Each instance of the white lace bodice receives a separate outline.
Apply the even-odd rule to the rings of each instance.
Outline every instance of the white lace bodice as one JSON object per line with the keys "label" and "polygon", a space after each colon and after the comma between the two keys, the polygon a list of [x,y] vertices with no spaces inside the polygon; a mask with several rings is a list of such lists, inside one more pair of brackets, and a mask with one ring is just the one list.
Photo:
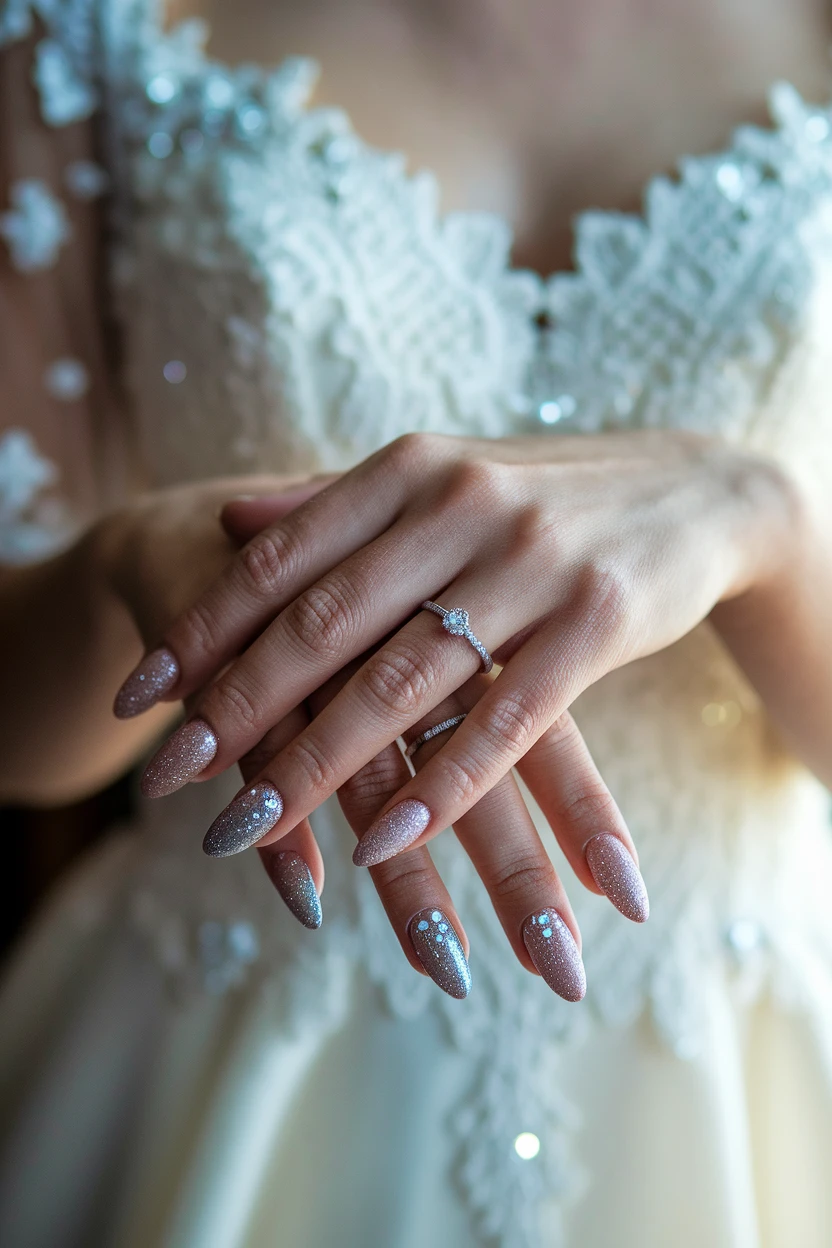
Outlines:
{"label": "white lace bodice", "polygon": [[[407,429],[498,436],[533,431],[679,426],[722,433],[792,461],[828,485],[832,475],[832,111],[809,108],[785,85],[773,91],[774,129],[742,129],[726,152],[683,162],[677,182],[659,178],[648,188],[644,218],[589,212],[577,223],[576,272],[545,280],[511,268],[506,224],[479,214],[439,216],[431,176],[407,177],[400,160],[364,146],[341,112],[305,109],[314,68],[294,60],[271,72],[245,67],[232,71],[205,58],[197,22],[164,33],[150,0],[7,0],[0,7],[0,40],[27,35],[34,14],[46,25],[33,67],[47,124],[62,125],[103,109],[109,168],[77,167],[64,186],[17,185],[0,223],[14,265],[26,271],[48,267],[68,238],[60,197],[112,191],[114,240],[111,274],[122,329],[133,416],[147,474],[158,485],[234,471],[344,468]],[[211,785],[169,799],[150,816],[141,866],[130,876],[128,910],[177,983],[220,992],[255,974],[296,1027],[337,1011],[350,966],[361,960],[401,1013],[438,1009],[483,1075],[460,1109],[461,1180],[483,1228],[501,1244],[532,1244],[539,1196],[569,1187],[563,1142],[570,1115],[552,1076],[559,1046],[599,1019],[623,1025],[647,1009],[681,1057],[697,1052],[704,965],[725,961],[751,992],[764,983],[813,1016],[832,1063],[832,1023],[818,1003],[829,999],[832,943],[823,884],[832,874],[825,793],[783,750],[753,694],[705,626],[671,650],[618,671],[583,696],[575,713],[635,835],[654,907],[647,929],[630,927],[604,902],[576,895],[590,989],[587,1008],[567,1007],[517,966],[472,874],[447,836],[436,854],[471,936],[476,989],[462,1011],[408,974],[365,877],[346,865],[343,829],[331,810],[320,826],[328,853],[326,924],[314,942],[283,919],[250,857],[209,863],[169,827],[209,817],[219,801]],[[18,431],[0,442],[0,554],[20,559],[46,550],[52,531],[36,509],[49,469]],[[68,403],[83,391],[85,361],[69,359],[50,377]],[[510,1145],[520,1131],[533,1131],[544,1145],[535,1160],[520,1161]],[[78,914],[98,921],[88,886]]]}

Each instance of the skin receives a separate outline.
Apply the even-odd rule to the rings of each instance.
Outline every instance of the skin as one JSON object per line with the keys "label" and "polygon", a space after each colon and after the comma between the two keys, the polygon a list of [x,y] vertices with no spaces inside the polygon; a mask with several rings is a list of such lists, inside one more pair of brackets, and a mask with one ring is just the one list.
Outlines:
{"label": "skin", "polygon": [[[375,790],[387,810],[406,798],[424,802],[433,817],[417,848],[451,824],[459,831],[516,949],[519,923],[560,887],[532,822],[509,803],[495,822],[465,820],[487,796],[498,810],[510,769],[519,763],[581,884],[596,890],[583,853],[593,834],[612,830],[632,852],[632,843],[567,711],[577,694],[618,666],[673,644],[709,615],[795,748],[825,781],[832,781],[831,684],[824,655],[832,613],[828,514],[819,513],[796,481],[769,462],[712,440],[676,433],[487,442],[420,436],[403,437],[248,542],[211,588],[168,629],[162,640],[178,658],[182,676],[172,696],[189,697],[207,686],[195,713],[212,727],[221,745],[204,778],[248,754],[247,778],[272,783],[283,797],[284,815],[259,845],[281,845],[303,825],[302,839],[287,844],[309,857],[307,815],[358,774],[365,782],[398,735],[410,736],[462,706],[471,711],[464,724],[432,750],[413,780],[391,772]],[[426,596],[469,607],[479,635],[504,668],[496,680],[465,687],[480,663],[470,647],[450,641],[419,604]],[[397,875],[376,880],[392,918],[437,903],[433,869],[410,858]],[[317,714],[308,726],[280,721],[310,696]]]}
{"label": "skin", "polygon": [[[796,751],[825,780],[829,774],[829,690],[823,644],[831,623],[826,517],[814,509],[798,484],[766,463],[661,434],[648,451],[629,438],[581,440],[573,464],[553,463],[550,439],[481,446],[398,442],[348,480],[401,468],[417,483],[400,505],[428,496],[455,510],[451,519],[468,534],[466,568],[452,566],[447,548],[433,547],[446,573],[471,573],[456,589],[485,640],[531,685],[567,635],[574,641],[574,660],[519,734],[487,754],[476,743],[494,735],[495,684],[460,731],[420,751],[420,774],[397,795],[419,794],[483,856],[507,813],[497,802],[511,760],[536,757],[557,775],[556,791],[577,811],[583,794],[628,842],[613,803],[571,732],[565,710],[581,686],[628,657],[669,644],[709,613]],[[519,260],[545,270],[569,263],[569,217],[586,203],[631,208],[647,175],[672,164],[678,153],[718,146],[733,123],[761,117],[765,88],[780,75],[817,97],[826,86],[827,12],[824,4],[735,1],[697,5],[594,2],[579,7],[524,0],[522,15],[495,0],[428,7],[404,2],[298,6],[285,4],[213,12],[216,54],[272,60],[299,48],[325,59],[328,73],[318,99],[345,105],[369,140],[406,150],[438,171],[449,206],[496,207],[515,220]],[[171,712],[166,707],[114,729],[110,693],[143,648],[170,634],[187,673],[181,691],[197,697],[217,665],[192,666],[189,644],[170,620],[224,568],[233,550],[216,529],[217,486],[154,494],[105,518],[70,551],[40,568],[8,571],[0,582],[1,652],[15,658],[0,671],[0,702],[10,710],[0,742],[0,790],[7,799],[56,803],[99,786],[143,752]],[[246,775],[259,774],[277,755],[282,789],[293,754],[298,777],[305,733],[333,730],[332,745],[355,733],[355,708],[333,695],[350,662],[379,640],[364,633],[297,687],[309,708],[299,712],[276,697],[263,714],[259,741],[223,720],[219,766],[241,757]],[[335,758],[332,785],[298,786],[283,821],[313,855],[305,816],[337,783],[359,834],[402,786],[387,743],[402,720],[406,737],[419,731],[422,707],[362,726],[361,749]],[[396,928],[424,889],[440,887],[423,848],[372,869]],[[545,865],[531,839],[512,797],[515,862],[481,860],[490,890],[521,891]],[[46,306],[43,283],[68,279],[61,266],[55,279],[0,273],[0,344],[28,312]],[[517,591],[503,596],[524,603],[526,621],[487,618],[494,583],[475,579],[496,550]],[[11,423],[32,424],[30,378],[40,365],[14,352],[0,369],[13,383]],[[593,518],[567,548],[546,508],[567,474],[577,509]],[[692,539],[712,552],[695,593],[675,583],[666,557]],[[434,659],[452,664],[439,683],[453,712],[470,693],[471,656],[461,644]],[[588,829],[573,828],[551,804],[548,813],[583,884],[595,890],[580,853]],[[78,266],[95,266],[95,230],[87,217],[75,223],[82,247],[70,249],[72,290],[96,289],[79,279]],[[264,600],[260,629],[309,587],[297,583]],[[358,557],[367,540],[354,526],[346,553],[333,546],[319,568],[324,576],[341,557]],[[452,773],[480,749],[476,782],[453,797]],[[590,487],[607,470],[618,509],[610,511]],[[533,553],[550,571],[545,596],[526,569]],[[422,615],[414,625],[416,638],[435,641],[438,621]],[[89,151],[79,127],[47,141]],[[631,607],[640,614],[638,640],[622,627]],[[13,51],[24,100],[29,63]],[[503,919],[520,958],[514,911]],[[224,498],[255,487],[226,482]],[[504,527],[491,533],[482,519],[498,514]],[[613,97],[617,107],[598,112],[596,101]],[[388,627],[399,625],[415,604],[410,601]],[[321,543],[333,535],[322,521]]]}

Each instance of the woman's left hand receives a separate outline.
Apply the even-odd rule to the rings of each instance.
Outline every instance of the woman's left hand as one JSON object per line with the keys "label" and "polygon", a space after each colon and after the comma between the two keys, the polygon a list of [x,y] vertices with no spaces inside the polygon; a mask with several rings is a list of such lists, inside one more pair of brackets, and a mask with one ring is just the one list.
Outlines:
{"label": "woman's left hand", "polygon": [[[427,599],[468,611],[473,631],[504,668],[455,733],[388,802],[355,851],[358,864],[377,864],[456,822],[480,800],[566,711],[580,692],[612,669],[674,643],[706,617],[715,605],[775,576],[788,555],[788,529],[796,501],[788,478],[769,462],[712,440],[676,432],[484,441],[411,434],[391,444],[250,541],[210,589],[168,629],[161,643],[174,676],[161,696],[177,700],[208,686],[197,711],[218,739],[218,751],[202,776],[218,774],[252,749],[275,724],[358,656],[377,648],[319,715],[264,764],[250,789],[222,813],[206,836],[206,851],[221,855],[279,839],[378,754],[464,684],[480,666],[480,656],[464,639],[447,635],[437,617],[418,608]],[[588,879],[579,839],[564,846],[580,878]]]}

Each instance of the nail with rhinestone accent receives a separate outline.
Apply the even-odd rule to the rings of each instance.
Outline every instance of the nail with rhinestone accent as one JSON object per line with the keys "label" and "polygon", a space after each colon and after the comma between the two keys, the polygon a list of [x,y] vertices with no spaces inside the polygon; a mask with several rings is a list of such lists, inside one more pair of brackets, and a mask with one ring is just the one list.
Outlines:
{"label": "nail with rhinestone accent", "polygon": [[645,922],[649,916],[649,899],[644,881],[638,868],[623,842],[614,834],[602,833],[592,838],[585,847],[585,857],[595,883],[623,915],[635,922]]}
{"label": "nail with rhinestone accent", "polygon": [[117,718],[124,719],[135,717],[151,708],[174,688],[179,678],[179,666],[176,658],[168,648],[160,648],[148,653],[125,681],[116,696],[113,709]]}
{"label": "nail with rhinestone accent", "polygon": [[457,999],[464,999],[471,989],[471,975],[461,942],[453,927],[442,911],[432,908],[427,908],[418,912],[409,922],[408,931],[413,947],[422,966],[438,986],[449,995]]}
{"label": "nail with rhinestone accent", "polygon": [[274,854],[263,855],[263,860],[270,878],[276,889],[292,914],[308,929],[319,929],[322,924],[322,912],[320,900],[310,869],[304,859],[294,851],[282,851]]}
{"label": "nail with rhinestone accent", "polygon": [[216,756],[218,749],[218,741],[212,729],[202,720],[196,719],[182,724],[163,745],[147,765],[141,778],[141,792],[149,798],[159,798],[176,792],[198,776]]}
{"label": "nail with rhinestone accent", "polygon": [[393,807],[371,825],[357,845],[353,855],[353,863],[358,866],[372,866],[387,860],[412,845],[426,829],[431,819],[431,812],[423,802],[413,799],[406,799]]}
{"label": "nail with rhinestone accent", "polygon": [[239,796],[221,813],[208,830],[203,842],[203,849],[206,854],[215,857],[229,856],[245,850],[261,839],[279,820],[283,812],[283,801],[278,791],[269,782],[261,782],[254,785]]}
{"label": "nail with rhinestone accent", "polygon": [[556,909],[551,908],[536,912],[526,919],[522,927],[523,939],[531,960],[543,979],[552,990],[567,1001],[574,1002],[582,1000],[586,991],[586,976],[580,952],[571,932]]}

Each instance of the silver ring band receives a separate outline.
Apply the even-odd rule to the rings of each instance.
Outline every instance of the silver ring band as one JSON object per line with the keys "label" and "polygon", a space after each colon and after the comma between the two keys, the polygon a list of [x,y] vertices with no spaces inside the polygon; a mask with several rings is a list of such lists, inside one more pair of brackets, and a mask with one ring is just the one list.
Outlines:
{"label": "silver ring band", "polygon": [[493,669],[493,661],[488,651],[470,629],[468,612],[461,608],[445,609],[433,601],[427,600],[421,603],[421,608],[432,612],[440,617],[444,628],[449,634],[462,637],[477,651],[482,662],[482,669],[486,674]]}
{"label": "silver ring band", "polygon": [[467,717],[464,713],[449,718],[428,729],[407,746],[405,751],[406,757],[411,758],[418,749],[428,741],[446,731],[457,726]]}

